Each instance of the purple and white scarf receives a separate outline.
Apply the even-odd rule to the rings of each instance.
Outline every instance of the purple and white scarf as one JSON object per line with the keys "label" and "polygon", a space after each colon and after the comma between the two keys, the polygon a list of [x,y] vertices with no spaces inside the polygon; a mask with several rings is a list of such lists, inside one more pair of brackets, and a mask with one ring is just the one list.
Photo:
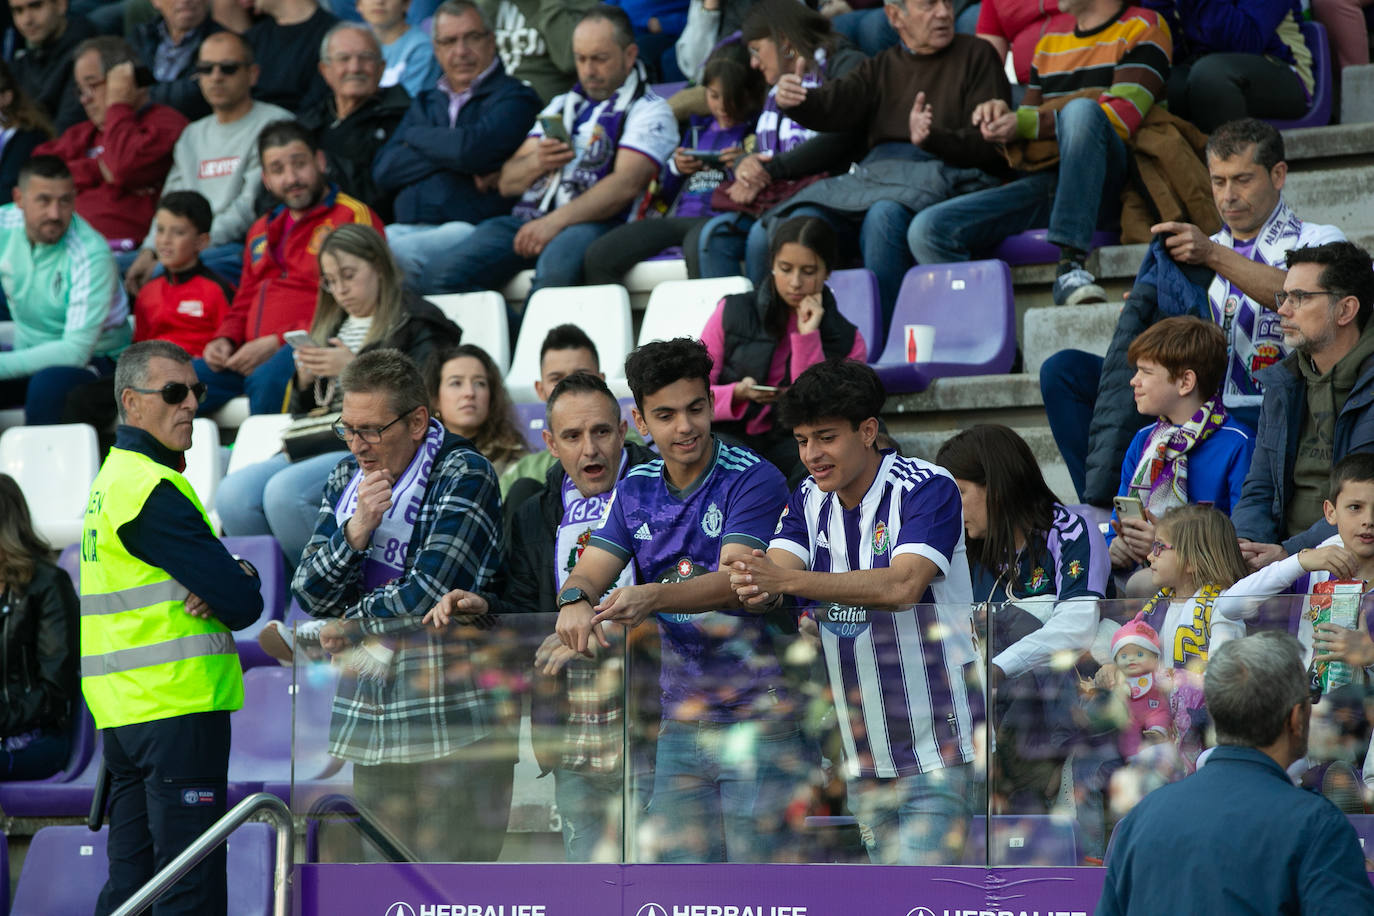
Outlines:
{"label": "purple and white scarf", "polygon": [[[757,120],[755,130],[757,152],[777,155],[787,152],[815,136],[817,132],[804,127],[782,113],[777,105],[775,84],[768,93],[762,110]],[[822,48],[815,52],[814,67],[808,69],[802,78],[802,85],[809,89],[819,88],[825,80],[826,64],[826,53]]]}
{"label": "purple and white scarf", "polygon": [[[392,504],[373,533],[363,565],[363,586],[368,593],[402,576],[409,543],[435,458],[442,444],[445,432],[437,420],[431,418],[426,436],[409,464],[392,487]],[[340,528],[357,510],[358,491],[363,475],[359,468],[341,494],[335,508],[336,520]]]}
{"label": "purple and white scarf", "polygon": [[1202,404],[1198,411],[1184,424],[1176,426],[1163,417],[1158,420],[1144,447],[1128,488],[1130,495],[1135,496],[1156,519],[1169,509],[1188,503],[1187,468],[1187,453],[1198,443],[1205,440],[1225,423],[1228,414],[1218,395]]}
{"label": "purple and white scarf", "polygon": [[573,142],[575,157],[558,172],[544,174],[528,188],[513,209],[511,214],[527,221],[542,216],[566,204],[589,189],[612,171],[619,143],[630,108],[644,93],[648,86],[647,73],[642,62],[636,62],[625,81],[610,98],[598,102],[587,96],[579,83],[561,97],[563,124]]}

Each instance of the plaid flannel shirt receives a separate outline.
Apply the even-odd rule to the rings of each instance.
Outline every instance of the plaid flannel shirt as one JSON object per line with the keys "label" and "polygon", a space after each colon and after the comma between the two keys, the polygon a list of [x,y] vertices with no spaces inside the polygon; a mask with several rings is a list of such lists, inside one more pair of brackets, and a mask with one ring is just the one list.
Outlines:
{"label": "plaid flannel shirt", "polygon": [[335,519],[334,506],[359,465],[352,456],[344,458],[329,476],[315,530],[291,585],[303,608],[315,617],[341,617],[357,622],[358,633],[381,640],[395,651],[389,676],[384,680],[342,675],[334,702],[330,733],[330,754],[365,765],[418,762],[443,758],[491,733],[498,717],[493,701],[478,684],[485,647],[460,634],[421,627],[421,618],[450,589],[480,590],[500,572],[502,535],[498,480],[490,464],[465,439],[447,434],[429,477],[405,559],[401,577],[366,594],[361,587],[365,552],[352,549]]}

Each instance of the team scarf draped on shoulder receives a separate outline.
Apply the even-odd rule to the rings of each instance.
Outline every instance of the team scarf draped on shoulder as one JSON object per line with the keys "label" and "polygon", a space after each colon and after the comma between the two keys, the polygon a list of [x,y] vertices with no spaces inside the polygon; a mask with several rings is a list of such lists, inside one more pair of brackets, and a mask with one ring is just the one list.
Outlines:
{"label": "team scarf draped on shoulder", "polygon": [[1223,426],[1228,414],[1217,395],[1202,404],[1198,411],[1185,423],[1176,426],[1164,418],[1158,420],[1146,443],[1131,479],[1128,489],[1156,519],[1169,509],[1188,503],[1188,452]]}

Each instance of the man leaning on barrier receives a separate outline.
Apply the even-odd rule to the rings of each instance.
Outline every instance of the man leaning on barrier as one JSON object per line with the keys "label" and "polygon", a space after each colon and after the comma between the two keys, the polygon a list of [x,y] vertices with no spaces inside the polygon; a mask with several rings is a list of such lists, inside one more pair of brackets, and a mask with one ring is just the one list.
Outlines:
{"label": "man leaning on barrier", "polygon": [[[782,602],[784,595],[813,601],[844,750],[849,802],[873,862],[883,864],[948,864],[960,862],[969,821],[974,775],[973,696],[980,692],[968,618],[973,593],[965,554],[962,501],[954,480],[942,467],[877,448],[878,422],[886,394],[874,370],[857,361],[833,360],[808,368],[780,400],[779,421],[792,429],[809,476],[792,495],[768,549],[732,563],[731,583],[746,607]],[[871,720],[881,710],[881,724]]]}
{"label": "man leaning on barrier", "polygon": [[353,762],[356,800],[383,818],[384,825],[424,861],[489,861],[499,856],[505,835],[512,790],[514,749],[497,719],[495,704],[479,684],[483,665],[480,646],[460,632],[425,630],[420,616],[452,589],[485,590],[500,567],[501,529],[497,479],[489,462],[464,438],[448,432],[429,414],[427,393],[419,369],[397,349],[379,349],[362,354],[341,373],[342,411],[335,428],[351,452],[329,476],[315,530],[293,579],[293,591],[309,614],[330,620],[322,626],[297,627],[297,644],[317,639],[342,670],[330,728],[330,754]]}

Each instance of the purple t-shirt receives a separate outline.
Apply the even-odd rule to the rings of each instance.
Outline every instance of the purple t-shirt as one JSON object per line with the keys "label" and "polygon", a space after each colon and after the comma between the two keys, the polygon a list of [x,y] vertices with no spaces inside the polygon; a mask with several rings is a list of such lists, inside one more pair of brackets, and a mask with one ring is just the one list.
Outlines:
{"label": "purple t-shirt", "polygon": [[[713,460],[698,480],[680,492],[665,479],[662,458],[631,468],[616,489],[614,499],[601,527],[589,541],[628,562],[633,561],[638,582],[675,582],[716,571],[722,546],[734,543],[764,550],[788,497],[782,473],[753,452],[715,440]],[[730,722],[762,716],[783,700],[781,672],[769,633],[759,615],[743,611],[714,611],[690,614],[657,613],[663,648],[660,678],[664,718],[697,721]]]}
{"label": "purple t-shirt", "polygon": [[[685,183],[675,199],[668,216],[680,218],[697,218],[715,215],[709,203],[714,190],[727,179],[727,172],[722,168],[708,167],[687,177]],[[696,116],[683,137],[683,146],[689,149],[720,151],[735,146],[742,146],[745,136],[753,132],[753,125],[748,123],[722,128],[713,118]],[[673,179],[681,184],[681,177],[673,174]]]}

